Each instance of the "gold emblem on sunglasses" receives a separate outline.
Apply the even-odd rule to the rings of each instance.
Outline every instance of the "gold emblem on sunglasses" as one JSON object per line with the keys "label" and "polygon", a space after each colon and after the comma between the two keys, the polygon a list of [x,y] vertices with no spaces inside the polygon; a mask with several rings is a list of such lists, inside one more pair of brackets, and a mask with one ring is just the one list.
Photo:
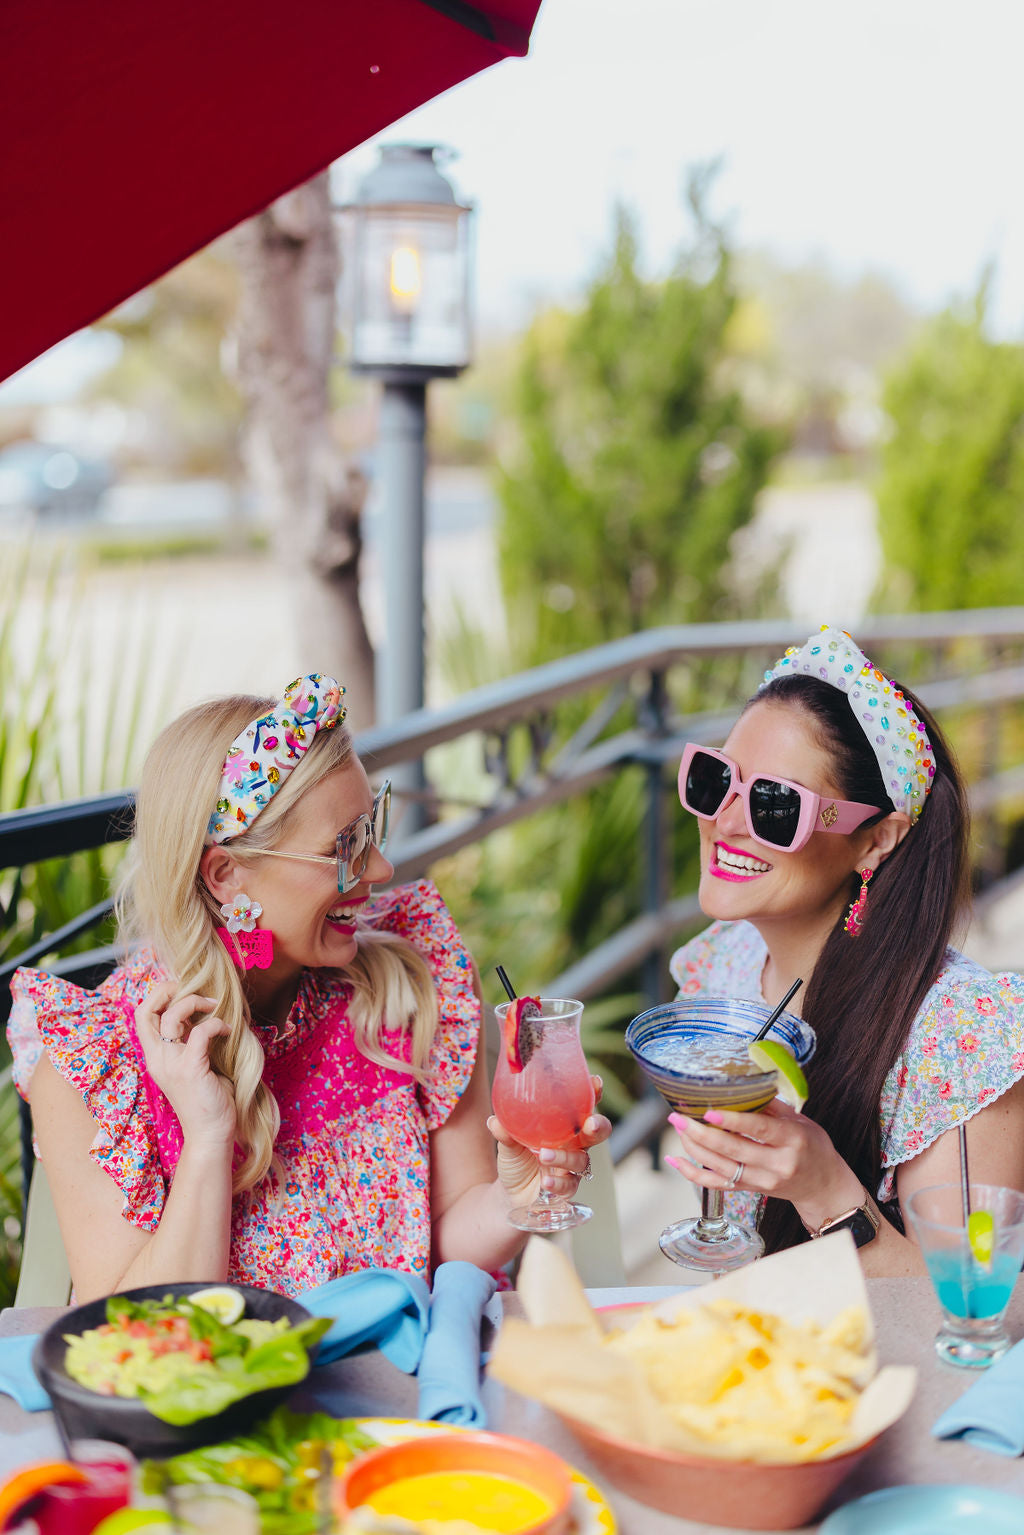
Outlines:
{"label": "gold emblem on sunglasses", "polygon": [[838,818],[839,813],[836,804],[833,802],[820,812],[820,818],[825,828],[829,828],[834,825]]}

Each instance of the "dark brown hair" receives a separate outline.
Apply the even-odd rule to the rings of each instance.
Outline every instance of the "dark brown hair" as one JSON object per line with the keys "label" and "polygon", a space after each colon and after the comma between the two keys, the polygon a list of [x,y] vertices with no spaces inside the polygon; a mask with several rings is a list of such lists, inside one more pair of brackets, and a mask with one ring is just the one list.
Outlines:
{"label": "dark brown hair", "polygon": [[[874,1197],[881,1174],[880,1100],[886,1077],[899,1060],[919,1008],[937,976],[967,900],[969,885],[968,842],[969,816],[965,789],[949,746],[933,717],[908,690],[897,684],[926,725],[937,766],[931,791],[917,822],[872,878],[863,928],[856,940],[844,932],[845,909],[830,933],[807,985],[802,1012],[818,1036],[816,1054],[808,1070],[810,1096],[805,1112],[827,1131],[834,1145]],[[769,702],[801,710],[833,764],[831,776],[847,800],[882,806],[885,814],[895,809],[887,795],[877,760],[844,692],[815,678],[798,675],[773,680],[746,705]],[[793,1245],[807,1237],[794,1207],[786,1200],[768,1199],[761,1228],[769,1252]],[[856,875],[851,877],[851,901],[859,889]]]}

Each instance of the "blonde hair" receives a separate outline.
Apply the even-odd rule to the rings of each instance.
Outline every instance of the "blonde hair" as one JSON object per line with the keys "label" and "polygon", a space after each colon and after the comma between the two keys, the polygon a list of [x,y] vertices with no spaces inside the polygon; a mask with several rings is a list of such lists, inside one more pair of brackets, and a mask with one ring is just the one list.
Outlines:
{"label": "blonde hair", "polygon": [[[211,1041],[210,1059],[215,1070],[231,1084],[235,1097],[238,1142],[245,1155],[232,1180],[235,1193],[254,1188],[274,1166],[274,1143],[281,1123],[277,1103],[262,1079],[264,1052],[253,1030],[242,974],[214,930],[224,924],[219,904],[206,887],[199,869],[227,748],[248,722],[269,711],[276,700],[234,695],[191,708],[162,732],[146,756],[137,797],[134,836],[116,902],[122,942],[151,946],[159,964],[177,984],[177,996],[197,993],[215,998],[230,1032]],[[369,1058],[423,1082],[438,1016],[434,979],[422,955],[405,939],[359,924],[356,956],[344,973],[351,987],[348,1015],[359,1049]],[[347,729],[319,730],[307,752],[248,830],[224,846],[243,864],[279,843],[302,796],[356,756]],[[384,1048],[384,1031],[398,1030],[412,1037],[408,1064]]]}

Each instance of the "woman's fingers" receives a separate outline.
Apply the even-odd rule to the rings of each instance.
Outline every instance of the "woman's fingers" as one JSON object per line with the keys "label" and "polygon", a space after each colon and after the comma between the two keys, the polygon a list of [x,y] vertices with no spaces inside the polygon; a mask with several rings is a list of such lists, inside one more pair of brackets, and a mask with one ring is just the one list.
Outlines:
{"label": "woman's fingers", "polygon": [[[218,1005],[216,999],[193,993],[187,994],[172,1001],[170,996],[163,997],[158,994],[164,988],[158,988],[156,993],[151,993],[142,1007],[136,1011],[136,1019],[140,1018],[163,1040],[185,1041],[190,1030],[190,1020],[197,1014],[212,1014]],[[173,988],[167,987],[167,991],[173,992]]]}

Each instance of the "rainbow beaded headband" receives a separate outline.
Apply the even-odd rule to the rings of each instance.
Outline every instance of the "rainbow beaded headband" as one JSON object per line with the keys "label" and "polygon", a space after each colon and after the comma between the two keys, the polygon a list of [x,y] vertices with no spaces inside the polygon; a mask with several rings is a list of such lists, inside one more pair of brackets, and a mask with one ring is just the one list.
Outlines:
{"label": "rainbow beaded headband", "polygon": [[310,674],[289,683],[282,698],[268,713],[255,719],[234,739],[226,754],[215,808],[209,820],[206,845],[222,843],[246,831],[304,755],[319,728],[331,729],[345,719],[346,710],[341,701],[345,691],[334,678],[323,674]]}
{"label": "rainbow beaded headband", "polygon": [[823,624],[819,633],[810,636],[802,647],[789,647],[772,668],[765,672],[762,688],[772,681],[799,673],[813,676],[847,693],[855,716],[875,754],[888,795],[896,809],[906,812],[914,823],[920,815],[935,776],[935,755],[924,726],[904,694],[866,657],[847,632]]}

